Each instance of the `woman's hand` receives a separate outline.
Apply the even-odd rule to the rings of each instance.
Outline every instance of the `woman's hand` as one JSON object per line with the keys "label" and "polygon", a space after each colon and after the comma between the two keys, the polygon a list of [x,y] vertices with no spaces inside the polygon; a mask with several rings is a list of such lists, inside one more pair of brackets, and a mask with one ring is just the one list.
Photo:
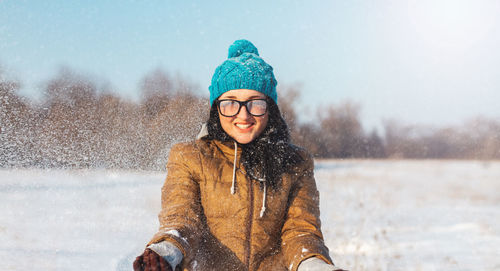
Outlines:
{"label": "woman's hand", "polygon": [[142,255],[137,257],[133,264],[134,271],[173,271],[169,264],[159,255],[151,249],[147,248]]}

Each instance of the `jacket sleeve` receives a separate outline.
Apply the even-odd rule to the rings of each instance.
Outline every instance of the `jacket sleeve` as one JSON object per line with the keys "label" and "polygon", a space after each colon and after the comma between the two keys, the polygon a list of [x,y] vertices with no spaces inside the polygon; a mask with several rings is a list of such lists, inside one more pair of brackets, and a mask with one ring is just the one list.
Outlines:
{"label": "jacket sleeve", "polygon": [[319,193],[316,187],[313,170],[314,170],[314,164],[312,156],[308,155],[305,159],[305,166],[302,171],[301,177],[297,179],[295,186],[292,190],[289,201],[289,207],[286,219],[282,229],[282,250],[284,263],[289,269],[295,271],[303,260],[313,257],[317,257],[330,264],[333,264],[329,254],[328,248],[325,246],[321,229],[319,205]]}
{"label": "jacket sleeve", "polygon": [[199,176],[195,176],[195,172],[200,172],[192,167],[200,166],[199,157],[192,146],[185,144],[177,144],[171,149],[167,165],[167,176],[161,192],[161,209],[159,216],[160,228],[148,245],[164,241],[169,241],[179,248],[187,260],[191,259],[198,246],[201,234],[204,228],[203,214],[200,200],[199,183],[198,184]]}

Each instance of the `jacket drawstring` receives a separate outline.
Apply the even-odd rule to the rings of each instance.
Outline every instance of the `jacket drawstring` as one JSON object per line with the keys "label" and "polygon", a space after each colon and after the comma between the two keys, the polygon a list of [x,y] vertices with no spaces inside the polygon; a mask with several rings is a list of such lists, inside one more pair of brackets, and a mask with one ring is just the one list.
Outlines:
{"label": "jacket drawstring", "polygon": [[235,187],[236,175],[236,171],[237,153],[237,145],[236,141],[234,141],[235,149],[234,159],[233,166],[233,174],[231,190],[231,194],[235,194]]}
{"label": "jacket drawstring", "polygon": [[[237,142],[235,141],[234,140],[235,150],[233,165],[233,173],[231,190],[231,194],[235,194],[235,188],[236,176],[236,172],[237,152]],[[263,182],[264,186],[262,205],[260,213],[260,218],[262,218],[266,210],[266,204],[267,186],[265,181]]]}
{"label": "jacket drawstring", "polygon": [[260,218],[262,218],[266,209],[266,201],[267,187],[266,183],[264,180],[264,185],[263,198],[262,205],[260,213]]}

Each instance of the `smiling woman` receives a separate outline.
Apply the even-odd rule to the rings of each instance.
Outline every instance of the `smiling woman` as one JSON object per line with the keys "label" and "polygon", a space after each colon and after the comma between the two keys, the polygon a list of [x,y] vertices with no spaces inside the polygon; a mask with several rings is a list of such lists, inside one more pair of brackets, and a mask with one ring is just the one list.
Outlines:
{"label": "smiling woman", "polygon": [[319,199],[313,172],[314,167],[312,157],[304,150],[290,143],[289,131],[277,105],[276,81],[271,67],[259,55],[256,47],[247,40],[237,40],[229,49],[229,57],[215,71],[209,88],[211,109],[207,123],[196,141],[176,145],[171,150],[167,166],[168,174],[162,190],[162,209],[159,216],[160,228],[143,253],[134,261],[134,271],[156,270],[269,270],[328,271],[339,270],[333,264],[321,233],[319,214]]}

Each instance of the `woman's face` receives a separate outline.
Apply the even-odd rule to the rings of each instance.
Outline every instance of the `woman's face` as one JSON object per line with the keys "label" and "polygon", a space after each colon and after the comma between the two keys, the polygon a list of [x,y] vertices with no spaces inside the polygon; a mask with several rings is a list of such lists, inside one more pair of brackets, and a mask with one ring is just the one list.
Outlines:
{"label": "woman's face", "polygon": [[[219,110],[219,116],[221,125],[225,132],[239,143],[246,144],[251,142],[260,135],[267,125],[269,116],[268,110],[263,116],[252,116],[247,110],[245,106],[241,106],[239,113],[237,115],[230,117],[222,116]],[[236,89],[223,93],[217,100],[230,99],[240,101],[247,101],[253,99],[266,99],[265,95],[255,90],[245,89]]]}

